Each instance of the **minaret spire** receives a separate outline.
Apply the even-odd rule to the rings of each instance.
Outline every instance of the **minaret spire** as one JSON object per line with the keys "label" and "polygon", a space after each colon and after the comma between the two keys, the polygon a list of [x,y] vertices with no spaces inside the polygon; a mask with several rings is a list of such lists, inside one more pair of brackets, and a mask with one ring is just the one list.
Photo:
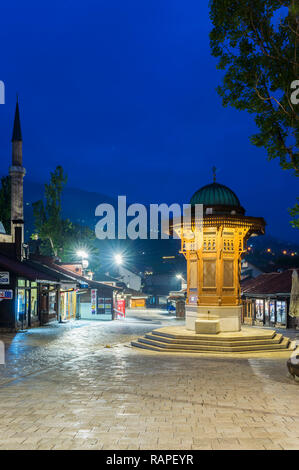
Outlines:
{"label": "minaret spire", "polygon": [[22,137],[20,121],[19,104],[18,100],[18,96],[17,94],[17,99],[15,112],[14,125],[13,129],[12,142],[21,141],[22,141]]}
{"label": "minaret spire", "polygon": [[23,180],[25,173],[25,169],[23,168],[22,141],[22,135],[21,130],[18,97],[17,97],[12,138],[12,165],[9,172],[11,181],[11,233],[15,248],[17,258],[23,260],[24,225],[23,192]]}

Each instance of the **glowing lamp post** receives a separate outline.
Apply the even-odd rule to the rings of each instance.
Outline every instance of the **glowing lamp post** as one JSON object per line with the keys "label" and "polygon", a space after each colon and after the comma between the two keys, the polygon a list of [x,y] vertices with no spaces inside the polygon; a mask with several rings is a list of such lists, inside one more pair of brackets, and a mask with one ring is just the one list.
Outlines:
{"label": "glowing lamp post", "polygon": [[186,281],[182,275],[183,274],[176,274],[176,278],[181,281],[181,289],[186,287],[186,283],[187,285]]}
{"label": "glowing lamp post", "polygon": [[86,251],[82,250],[78,250],[77,253],[77,255],[80,259],[81,257],[82,268],[83,274],[84,276],[85,271],[88,267],[89,266],[88,257],[88,253]]}
{"label": "glowing lamp post", "polygon": [[116,254],[114,257],[115,263],[119,266],[123,264],[123,258],[121,254]]}

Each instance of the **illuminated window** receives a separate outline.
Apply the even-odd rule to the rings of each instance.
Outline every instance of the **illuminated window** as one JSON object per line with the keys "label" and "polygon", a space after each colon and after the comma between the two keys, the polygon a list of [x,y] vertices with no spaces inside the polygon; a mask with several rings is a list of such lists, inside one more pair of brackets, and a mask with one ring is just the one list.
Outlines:
{"label": "illuminated window", "polygon": [[263,321],[264,313],[264,301],[262,299],[258,299],[255,301],[256,309],[256,319],[260,321]]}
{"label": "illuminated window", "polygon": [[54,313],[56,309],[56,291],[52,290],[50,291],[49,292],[49,312]]}
{"label": "illuminated window", "polygon": [[37,301],[38,303],[37,294],[37,290],[38,289],[34,288],[32,289],[31,290],[31,316],[37,316]]}
{"label": "illuminated window", "polygon": [[[21,321],[25,321],[26,319],[26,300],[25,289],[18,289],[17,292],[17,308],[18,320]],[[18,283],[20,282],[19,280]]]}
{"label": "illuminated window", "polygon": [[269,303],[270,319],[271,322],[275,323],[275,303],[274,301],[270,301]]}
{"label": "illuminated window", "polygon": [[286,302],[284,301],[278,301],[276,302],[277,316],[277,323],[279,323],[283,325],[286,325],[286,317],[287,309]]}

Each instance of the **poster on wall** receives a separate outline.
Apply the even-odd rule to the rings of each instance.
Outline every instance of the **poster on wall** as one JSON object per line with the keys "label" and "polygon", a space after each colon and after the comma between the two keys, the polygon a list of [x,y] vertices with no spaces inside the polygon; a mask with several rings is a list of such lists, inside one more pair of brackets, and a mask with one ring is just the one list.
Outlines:
{"label": "poster on wall", "polygon": [[9,272],[0,272],[0,284],[8,284],[10,283],[9,276]]}
{"label": "poster on wall", "polygon": [[112,299],[110,298],[98,298],[98,312],[96,312],[100,315],[106,314],[107,315],[112,315]]}
{"label": "poster on wall", "polygon": [[91,292],[91,312],[93,315],[97,313],[97,291],[96,289],[92,289]]}
{"label": "poster on wall", "polygon": [[112,313],[112,299],[110,298],[105,298],[105,314],[111,315]]}
{"label": "poster on wall", "polygon": [[5,299],[10,300],[13,298],[13,291],[11,290],[0,290],[0,298],[1,300]]}

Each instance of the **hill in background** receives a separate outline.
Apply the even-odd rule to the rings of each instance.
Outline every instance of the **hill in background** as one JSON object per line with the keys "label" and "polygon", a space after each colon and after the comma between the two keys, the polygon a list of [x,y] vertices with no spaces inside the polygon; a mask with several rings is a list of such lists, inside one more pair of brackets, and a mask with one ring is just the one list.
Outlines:
{"label": "hill in background", "polygon": [[[104,267],[112,263],[114,252],[121,252],[125,254],[128,266],[135,270],[152,269],[156,271],[171,270],[175,272],[184,268],[184,257],[179,254],[180,244],[179,240],[106,240],[102,241],[98,240],[97,244]],[[299,265],[299,245],[273,237],[268,234],[264,236],[250,238],[248,245],[249,249],[246,258],[253,264],[266,271],[273,271],[280,267],[290,267]],[[97,220],[95,210],[98,204],[108,203],[117,209],[117,199],[101,193],[91,192],[75,188],[66,187],[63,192],[62,204],[63,210],[63,217],[68,218],[75,223],[88,226],[94,230]],[[29,239],[30,235],[34,232],[34,223],[32,207],[32,203],[44,197],[44,185],[25,179],[24,186],[25,232],[25,239]],[[128,206],[131,201],[127,201]]]}

